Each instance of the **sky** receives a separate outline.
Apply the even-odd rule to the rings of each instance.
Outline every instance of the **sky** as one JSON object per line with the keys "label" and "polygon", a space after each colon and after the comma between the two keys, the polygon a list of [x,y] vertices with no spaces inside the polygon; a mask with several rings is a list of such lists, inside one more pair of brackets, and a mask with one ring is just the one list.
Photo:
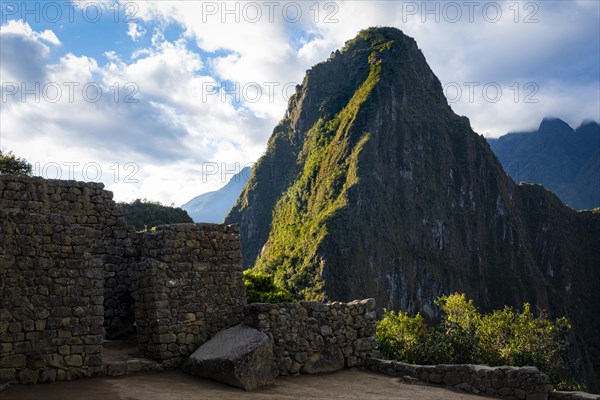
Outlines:
{"label": "sky", "polygon": [[119,202],[144,198],[178,206],[198,195],[221,187],[237,172],[262,156],[274,127],[284,116],[288,98],[311,66],[325,60],[360,30],[372,26],[394,26],[413,37],[441,82],[453,111],[470,119],[473,130],[488,137],[535,129],[545,116],[559,117],[575,128],[587,119],[600,121],[600,2],[595,0],[569,1],[225,1],[1,1],[0,8],[0,148],[26,158],[34,166],[34,173],[45,177],[103,182]]}

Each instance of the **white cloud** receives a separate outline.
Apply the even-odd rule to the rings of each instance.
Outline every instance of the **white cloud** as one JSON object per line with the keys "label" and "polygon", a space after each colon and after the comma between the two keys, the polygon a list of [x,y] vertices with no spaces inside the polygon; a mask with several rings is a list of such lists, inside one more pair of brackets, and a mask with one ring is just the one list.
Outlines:
{"label": "white cloud", "polygon": [[16,82],[20,84],[23,81],[33,82],[43,78],[43,65],[50,53],[51,47],[60,46],[61,43],[53,32],[49,30],[41,32],[35,32],[28,23],[21,20],[11,20],[0,27],[0,49],[2,57],[2,61],[0,64],[0,75],[2,78],[2,82]]}
{"label": "white cloud", "polygon": [[[3,81],[57,83],[64,90],[59,102],[20,100],[18,92],[2,105],[2,145],[44,166],[52,162],[80,162],[79,174],[87,163],[100,163],[104,181],[120,200],[142,197],[180,204],[201,193],[220,187],[224,180],[207,172],[206,165],[242,166],[259,158],[276,122],[282,117],[286,107],[285,84],[301,83],[306,69],[324,59],[367,26],[396,26],[416,40],[442,84],[458,83],[464,91],[460,101],[451,105],[457,113],[468,116],[476,132],[495,136],[510,131],[535,128],[545,115],[559,116],[574,126],[585,118],[599,119],[597,61],[590,61],[599,40],[588,37],[598,26],[598,3],[586,1],[564,5],[559,2],[536,3],[538,23],[524,24],[530,2],[491,2],[502,6],[502,17],[495,24],[485,20],[480,10],[488,3],[479,3],[471,23],[466,8],[459,23],[449,23],[445,2],[429,2],[425,7],[441,7],[432,14],[423,13],[424,2],[356,1],[278,3],[273,11],[259,1],[261,17],[256,21],[248,2],[227,2],[229,13],[222,9],[224,2],[177,1],[121,2],[136,6],[136,21],[128,24],[122,36],[137,42],[129,55],[117,46],[104,53],[108,61],[104,64],[88,55],[67,53],[56,62],[48,59],[63,44],[51,29],[36,33],[25,21],[10,21],[1,28],[2,58],[0,69]],[[479,90],[470,102],[464,82],[478,82],[480,90],[485,84],[498,83],[504,92],[498,102],[487,101]],[[82,88],[90,82],[102,88],[102,99],[95,103],[86,102]],[[524,103],[525,83],[537,83],[536,103]],[[181,38],[167,40],[164,34],[171,23],[184,29]],[[283,8],[292,3],[302,5],[302,15],[297,22],[290,22],[295,6]],[[67,82],[78,82],[73,103],[69,100]],[[137,183],[123,181],[133,170],[124,166],[139,168],[133,177]],[[510,87],[516,83],[521,91],[516,102]],[[250,101],[258,87],[263,94],[255,101]],[[124,99],[133,94],[138,103],[126,103]],[[90,86],[88,98],[97,86]],[[520,11],[515,24],[515,9]],[[226,92],[234,87],[238,93]],[[145,44],[151,31],[150,44]]]}
{"label": "white cloud", "polygon": [[[3,106],[2,131],[2,145],[38,164],[37,171],[51,177],[70,178],[70,163],[78,163],[74,168],[76,179],[95,179],[97,162],[102,172],[102,181],[116,190],[116,197],[127,201],[140,196],[180,204],[202,192],[216,189],[222,185],[221,179],[213,176],[203,180],[201,164],[206,163],[246,163],[255,160],[262,150],[262,144],[275,122],[235,108],[227,97],[224,102],[217,96],[203,96],[202,90],[207,82],[213,82],[214,78],[198,73],[204,67],[200,56],[188,50],[184,39],[171,43],[158,34],[153,46],[140,53],[139,57],[124,62],[115,52],[107,52],[108,64],[100,66],[94,58],[67,53],[57,63],[48,64],[49,49],[39,47],[37,55],[28,59],[39,72],[37,80],[39,84],[38,98],[18,92],[8,96]],[[139,169],[135,175],[139,183],[122,182],[129,172],[123,169],[127,163]],[[3,36],[3,43],[11,44],[22,39]],[[126,103],[126,97],[134,92],[136,103]],[[101,88],[101,98],[95,103],[96,88]],[[115,181],[115,174],[120,168],[121,175]],[[36,32],[24,32],[35,37]],[[55,89],[60,90],[62,95],[55,94]]]}
{"label": "white cloud", "polygon": [[30,25],[22,20],[11,20],[6,22],[7,23],[1,26],[2,30],[5,35],[17,35],[25,37],[29,39],[30,41],[39,42],[40,40],[56,46],[60,45],[61,43],[52,30],[45,30],[42,32],[37,32],[33,31]]}
{"label": "white cloud", "polygon": [[131,22],[133,23],[128,23],[128,30],[127,34],[133,41],[137,41],[146,34],[146,30],[142,27],[136,23]]}

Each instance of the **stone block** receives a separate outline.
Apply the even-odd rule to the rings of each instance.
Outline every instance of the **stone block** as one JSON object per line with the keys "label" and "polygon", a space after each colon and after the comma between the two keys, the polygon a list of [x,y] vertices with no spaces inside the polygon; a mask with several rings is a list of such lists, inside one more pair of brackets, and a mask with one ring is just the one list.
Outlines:
{"label": "stone block", "polygon": [[429,382],[438,384],[441,383],[442,383],[442,375],[438,373],[431,373],[429,377]]}
{"label": "stone block", "polygon": [[21,371],[17,374],[17,375],[19,382],[23,384],[34,384],[38,382],[39,376],[38,372],[34,370],[29,369],[25,369]]}
{"label": "stone block", "polygon": [[322,351],[312,354],[308,359],[302,369],[303,373],[313,374],[320,373],[337,371],[344,367],[344,356],[341,349],[337,346],[327,344]]}
{"label": "stone block", "polygon": [[19,355],[15,355],[3,357],[0,358],[0,368],[25,368],[26,366],[27,359],[25,355],[23,354],[17,354]]}
{"label": "stone block", "polygon": [[460,374],[457,372],[452,371],[445,374],[443,380],[444,384],[450,386],[454,386],[461,382]]}
{"label": "stone block", "polygon": [[81,356],[82,355],[69,355],[65,357],[65,363],[67,366],[80,367],[83,365],[83,360]]}
{"label": "stone block", "polygon": [[125,362],[116,362],[108,364],[107,369],[107,375],[110,376],[121,376],[126,374],[127,370],[127,366]]}
{"label": "stone block", "polygon": [[44,383],[50,383],[55,382],[57,377],[57,373],[55,369],[45,369],[40,373],[39,378],[39,382]]}
{"label": "stone block", "polygon": [[262,386],[274,383],[276,372],[273,368],[273,357],[272,340],[265,334],[253,328],[241,324],[218,333],[211,339],[196,350],[184,364],[184,370],[193,375],[214,380],[246,390],[252,390]]}

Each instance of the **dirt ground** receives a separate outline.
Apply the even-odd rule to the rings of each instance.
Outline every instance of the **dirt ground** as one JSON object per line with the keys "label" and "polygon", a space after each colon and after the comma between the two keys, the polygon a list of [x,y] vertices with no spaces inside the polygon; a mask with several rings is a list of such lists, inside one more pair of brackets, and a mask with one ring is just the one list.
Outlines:
{"label": "dirt ground", "polygon": [[176,370],[159,373],[112,378],[99,378],[49,384],[27,385],[12,386],[0,393],[0,399],[5,400],[178,400],[220,400],[259,399],[263,400],[300,399],[388,400],[392,399],[405,400],[425,399],[430,400],[479,400],[487,398],[438,387],[402,383],[399,378],[391,378],[383,375],[351,369],[329,374],[282,377],[278,378],[275,385],[248,392],[210,381],[197,378]]}

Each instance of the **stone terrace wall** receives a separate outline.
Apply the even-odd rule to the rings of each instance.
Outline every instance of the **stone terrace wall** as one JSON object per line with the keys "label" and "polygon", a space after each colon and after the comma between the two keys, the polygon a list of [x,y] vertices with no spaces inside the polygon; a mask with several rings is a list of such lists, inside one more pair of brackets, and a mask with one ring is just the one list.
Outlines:
{"label": "stone terrace wall", "polygon": [[280,374],[313,373],[328,372],[347,367],[362,365],[364,361],[375,349],[375,338],[376,318],[374,298],[348,303],[335,302],[326,304],[315,302],[283,303],[275,304],[254,303],[247,306],[244,311],[244,323],[267,334],[273,341],[275,364]]}
{"label": "stone terrace wall", "polygon": [[548,400],[548,394],[552,389],[548,376],[542,373],[536,367],[491,367],[476,365],[414,365],[391,361],[370,358],[365,361],[365,368],[391,376],[402,377],[406,376],[430,383],[451,386],[464,391],[494,396],[528,400]]}
{"label": "stone terrace wall", "polygon": [[[42,215],[17,211],[0,211],[0,382],[17,380],[22,383],[48,382],[92,375],[101,370],[101,346],[103,338],[103,281],[102,260],[93,257],[94,240],[89,229],[72,223],[70,219],[57,214]],[[5,202],[19,200],[4,197]]]}
{"label": "stone terrace wall", "polygon": [[132,242],[132,233],[124,218],[124,212],[116,207],[112,192],[104,190],[103,183],[91,183],[61,180],[49,180],[37,177],[6,175],[1,174],[0,179],[0,210],[20,210],[25,212],[46,215],[53,213],[63,215],[71,220],[69,221],[91,229],[87,233],[95,238],[95,255],[102,257],[105,273],[105,290],[104,294],[105,322],[108,337],[130,330],[133,325],[133,308],[129,289],[130,285],[130,272],[128,268],[129,257],[135,255],[135,249]]}
{"label": "stone terrace wall", "polygon": [[571,391],[572,392],[562,391],[553,391],[548,394],[548,399],[555,400],[600,400],[600,395],[583,392]]}
{"label": "stone terrace wall", "polygon": [[177,366],[190,354],[217,332],[241,322],[246,299],[242,273],[238,226],[229,226],[209,224],[178,224],[159,226],[155,232],[145,232],[141,238],[141,260],[135,265],[133,288],[138,339],[142,352],[147,356],[161,362],[166,366]]}

